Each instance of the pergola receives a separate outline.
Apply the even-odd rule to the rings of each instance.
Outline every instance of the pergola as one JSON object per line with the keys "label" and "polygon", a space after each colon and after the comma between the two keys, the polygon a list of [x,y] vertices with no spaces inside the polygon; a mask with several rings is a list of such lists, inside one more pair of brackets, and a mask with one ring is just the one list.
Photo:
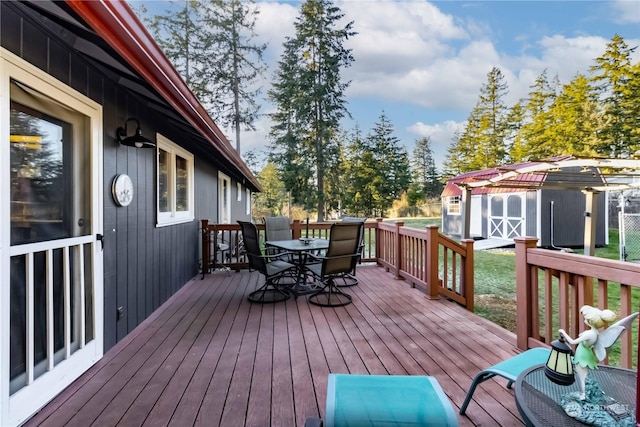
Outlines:
{"label": "pergola", "polygon": [[[595,199],[601,193],[608,190],[622,190],[640,187],[640,159],[592,158],[579,158],[571,156],[564,156],[542,160],[502,166],[487,170],[486,173],[473,175],[455,184],[462,190],[461,205],[463,220],[461,236],[465,239],[470,238],[470,211],[472,190],[476,188],[487,187],[521,190],[556,189],[582,191],[586,196],[584,215],[585,219],[584,242],[584,255],[593,255],[595,248],[596,218]],[[554,179],[546,179],[552,174]]]}

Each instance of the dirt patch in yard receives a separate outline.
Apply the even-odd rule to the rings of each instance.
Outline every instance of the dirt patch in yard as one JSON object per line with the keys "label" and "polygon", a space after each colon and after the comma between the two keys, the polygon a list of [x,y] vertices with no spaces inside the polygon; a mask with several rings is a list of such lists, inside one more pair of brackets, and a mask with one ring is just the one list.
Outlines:
{"label": "dirt patch in yard", "polygon": [[516,303],[515,299],[500,297],[502,296],[486,294],[488,295],[476,295],[474,300],[475,308],[475,313],[497,324],[506,329],[515,333],[516,329]]}

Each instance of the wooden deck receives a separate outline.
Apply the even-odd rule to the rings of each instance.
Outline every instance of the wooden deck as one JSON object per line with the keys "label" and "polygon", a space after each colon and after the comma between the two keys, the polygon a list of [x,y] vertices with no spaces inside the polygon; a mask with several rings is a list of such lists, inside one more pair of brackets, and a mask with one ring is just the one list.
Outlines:
{"label": "wooden deck", "polygon": [[[258,273],[245,271],[228,274],[221,272],[193,279],[148,319],[107,353],[103,359],[30,420],[27,425],[60,426],[158,426],[163,425],[186,426],[303,426],[307,417],[324,416],[328,372],[345,373],[431,375],[436,377],[457,411],[475,374],[480,370],[517,353],[515,335],[445,300],[428,300],[422,293],[378,267],[363,267],[356,271],[361,284],[348,290],[353,296],[353,304],[339,308],[323,308],[308,304],[304,297],[273,305],[250,304],[245,297],[263,279]],[[512,391],[505,388],[505,380],[489,380],[478,387],[465,417],[458,416],[461,425],[505,426],[521,425]]]}

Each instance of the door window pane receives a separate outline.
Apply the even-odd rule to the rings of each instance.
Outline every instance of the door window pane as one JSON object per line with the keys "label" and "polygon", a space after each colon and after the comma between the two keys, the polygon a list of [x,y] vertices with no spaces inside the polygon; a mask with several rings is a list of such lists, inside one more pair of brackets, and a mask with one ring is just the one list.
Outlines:
{"label": "door window pane", "polygon": [[71,184],[70,143],[71,125],[47,116],[12,101],[10,113],[10,129],[11,223],[11,245],[69,237],[72,235],[69,210],[64,207],[70,196],[69,192]]}

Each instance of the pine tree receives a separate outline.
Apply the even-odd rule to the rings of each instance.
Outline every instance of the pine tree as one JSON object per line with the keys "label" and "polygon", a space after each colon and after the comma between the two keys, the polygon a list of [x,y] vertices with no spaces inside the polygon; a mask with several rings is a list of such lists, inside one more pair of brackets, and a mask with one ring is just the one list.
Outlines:
{"label": "pine tree", "polygon": [[259,11],[254,1],[226,0],[212,0],[209,6],[204,8],[202,15],[202,24],[212,29],[212,36],[208,41],[206,50],[210,52],[211,66],[203,71],[204,78],[216,83],[213,86],[213,94],[215,101],[210,104],[214,115],[222,126],[231,126],[235,129],[236,151],[241,152],[240,135],[241,127],[245,130],[254,130],[259,106],[256,100],[261,90],[252,89],[265,70],[263,55],[267,45],[254,43],[255,33],[255,24]]}
{"label": "pine tree", "polygon": [[504,81],[504,77],[499,68],[495,67],[487,74],[487,83],[481,87],[479,99],[469,115],[465,129],[457,136],[449,150],[445,167],[447,174],[456,172],[460,173],[494,167],[503,164],[507,158],[506,142],[509,133],[506,118],[509,111],[503,100],[507,93],[507,85]]}
{"label": "pine tree", "polygon": [[536,79],[528,95],[528,98],[524,106],[525,114],[525,122],[522,126],[519,135],[516,137],[523,142],[524,148],[522,152],[526,154],[522,160],[539,159],[551,157],[560,154],[557,148],[558,143],[552,135],[551,129],[554,125],[554,120],[549,110],[556,98],[556,87],[557,83],[548,81],[547,70],[544,70]]}
{"label": "pine tree", "polygon": [[[143,19],[146,23],[155,40],[197,98],[204,103],[210,99],[210,91],[202,80],[202,71],[206,66],[206,55],[203,51],[203,43],[208,37],[200,23],[200,16],[199,12],[203,7],[202,2],[198,0],[189,0],[185,1],[169,1],[169,7],[163,15],[158,15],[148,18],[143,15]],[[142,13],[147,9],[141,8]]]}
{"label": "pine tree", "polygon": [[381,215],[392,206],[393,201],[399,198],[402,193],[408,189],[411,180],[408,154],[405,148],[400,145],[400,140],[394,134],[394,127],[383,112],[367,138],[369,146],[372,152],[375,165],[375,175],[371,177],[372,181],[374,214]]}
{"label": "pine tree", "polygon": [[412,205],[423,202],[428,198],[439,197],[442,190],[441,178],[436,167],[431,148],[431,142],[429,137],[425,137],[415,141],[411,165],[412,175],[412,183],[409,196],[410,201]]}
{"label": "pine tree", "polygon": [[[272,146],[287,185],[299,184],[290,188],[296,202],[303,202],[308,209],[312,200],[317,203],[318,221],[324,220],[325,204],[325,175],[331,162],[326,156],[338,152],[335,147],[340,121],[347,113],[344,92],[348,84],[341,81],[340,70],[353,62],[351,51],[343,47],[343,42],[353,35],[351,22],[342,28],[335,28],[344,15],[329,0],[307,0],[302,5],[295,23],[296,36],[286,40],[273,88],[268,94],[277,109],[272,118],[275,124],[271,131],[273,142]],[[301,155],[305,158],[290,164],[286,161],[295,160]],[[311,187],[315,190],[313,196],[307,192]],[[304,183],[297,180],[304,178]]]}
{"label": "pine tree", "polygon": [[554,155],[572,155],[586,157],[590,157],[607,154],[598,152],[600,141],[598,137],[598,131],[602,124],[602,115],[597,100],[597,95],[590,84],[588,79],[582,74],[578,74],[569,84],[565,85],[549,110],[549,114],[553,119],[555,124],[548,133],[555,146]]}
{"label": "pine tree", "polygon": [[636,48],[630,48],[620,35],[616,34],[608,44],[605,53],[601,56],[595,59],[596,65],[591,67],[591,71],[595,73],[592,79],[600,94],[600,101],[604,104],[605,112],[605,120],[599,133],[601,140],[601,152],[605,152],[612,157],[626,157],[633,154],[632,150],[640,144],[640,136],[636,135],[640,120],[637,98],[632,98],[632,93],[629,89],[634,79],[631,55]]}
{"label": "pine tree", "polygon": [[[256,101],[260,89],[252,89],[265,69],[262,55],[267,45],[253,43],[255,21],[258,11],[253,1],[245,2],[238,0],[189,0],[184,2],[171,2],[171,7],[165,14],[155,16],[150,19],[142,18],[147,22],[155,40],[184,79],[188,86],[218,124],[223,127],[233,126],[235,130],[236,148],[240,152],[240,128],[253,129],[259,107]],[[139,9],[144,12],[144,7]]]}

